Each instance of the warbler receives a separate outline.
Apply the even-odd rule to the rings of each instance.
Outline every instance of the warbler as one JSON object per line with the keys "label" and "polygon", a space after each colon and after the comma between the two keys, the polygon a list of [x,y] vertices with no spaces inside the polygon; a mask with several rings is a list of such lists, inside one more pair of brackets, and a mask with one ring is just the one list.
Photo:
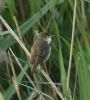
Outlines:
{"label": "warbler", "polygon": [[36,39],[35,39],[31,49],[31,73],[33,74],[36,70],[38,66],[39,65],[45,63],[48,59],[50,55],[51,51],[51,46],[50,45],[51,41],[51,37],[50,33],[46,32],[40,32]]}

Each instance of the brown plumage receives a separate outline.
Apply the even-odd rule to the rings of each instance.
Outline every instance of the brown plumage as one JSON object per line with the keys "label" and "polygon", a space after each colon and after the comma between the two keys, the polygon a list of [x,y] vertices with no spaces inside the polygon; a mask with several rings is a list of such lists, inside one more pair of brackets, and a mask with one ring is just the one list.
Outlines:
{"label": "brown plumage", "polygon": [[48,40],[46,39],[50,38],[49,33],[45,32],[44,32],[40,33],[40,34],[36,39],[33,44],[32,48],[31,49],[31,66],[32,64],[31,68],[32,66],[31,70],[32,74],[34,73],[38,65],[45,62],[48,58],[48,56],[51,54],[49,54],[51,49],[48,43]]}

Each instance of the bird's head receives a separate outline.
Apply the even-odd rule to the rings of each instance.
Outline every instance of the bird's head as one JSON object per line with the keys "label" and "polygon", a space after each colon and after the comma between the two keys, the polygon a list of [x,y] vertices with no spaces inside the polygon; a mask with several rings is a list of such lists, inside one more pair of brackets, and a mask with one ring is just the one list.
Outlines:
{"label": "bird's head", "polygon": [[41,38],[49,44],[50,44],[51,40],[51,36],[50,33],[46,32],[41,32],[39,36],[39,38]]}

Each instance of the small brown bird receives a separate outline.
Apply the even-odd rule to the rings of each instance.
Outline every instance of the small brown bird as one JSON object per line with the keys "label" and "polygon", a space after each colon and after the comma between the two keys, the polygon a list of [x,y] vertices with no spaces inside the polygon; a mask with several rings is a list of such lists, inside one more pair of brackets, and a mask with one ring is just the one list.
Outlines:
{"label": "small brown bird", "polygon": [[43,63],[47,61],[50,55],[51,51],[50,43],[51,41],[51,37],[49,33],[47,32],[42,32],[38,35],[40,36],[36,36],[38,37],[36,38],[31,49],[31,70],[32,74],[35,72],[38,65]]}

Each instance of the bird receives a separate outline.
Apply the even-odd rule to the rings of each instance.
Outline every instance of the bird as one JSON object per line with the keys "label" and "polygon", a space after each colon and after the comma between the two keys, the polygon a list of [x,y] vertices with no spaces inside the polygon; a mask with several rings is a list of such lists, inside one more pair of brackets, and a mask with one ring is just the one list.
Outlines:
{"label": "bird", "polygon": [[40,32],[36,39],[35,39],[33,44],[31,48],[31,73],[34,74],[38,66],[38,65],[43,64],[48,60],[51,53],[51,45],[50,47],[51,40],[51,36],[49,32]]}

